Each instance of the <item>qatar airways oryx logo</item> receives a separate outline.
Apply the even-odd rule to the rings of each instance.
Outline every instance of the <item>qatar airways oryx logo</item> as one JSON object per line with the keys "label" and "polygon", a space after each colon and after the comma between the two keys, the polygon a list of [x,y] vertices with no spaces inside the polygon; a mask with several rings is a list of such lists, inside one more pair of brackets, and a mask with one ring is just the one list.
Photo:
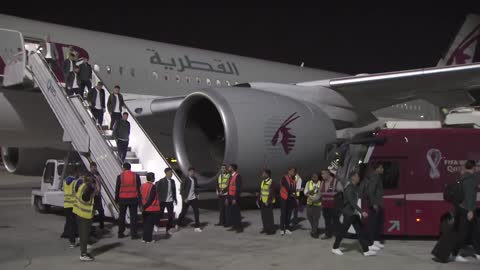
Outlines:
{"label": "qatar airways oryx logo", "polygon": [[477,25],[460,43],[455,49],[452,53],[450,57],[447,62],[447,65],[458,64],[465,64],[472,61],[474,56],[475,50],[475,46],[480,40],[480,25]]}
{"label": "qatar airways oryx logo", "polygon": [[[280,144],[282,146],[284,153],[288,155],[293,149],[295,145],[296,139],[296,135],[292,134],[291,129],[289,125],[296,120],[301,117],[297,115],[297,111],[296,113],[291,114],[288,118],[281,123],[279,127],[277,128],[270,141],[272,146],[276,146]],[[271,121],[271,124],[275,124],[275,120],[274,117]]]}

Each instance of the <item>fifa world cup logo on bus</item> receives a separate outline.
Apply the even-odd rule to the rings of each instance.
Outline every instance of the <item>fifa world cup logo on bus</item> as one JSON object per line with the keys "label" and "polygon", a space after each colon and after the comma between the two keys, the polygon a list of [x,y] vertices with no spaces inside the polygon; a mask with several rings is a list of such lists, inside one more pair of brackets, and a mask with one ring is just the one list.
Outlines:
{"label": "fifa world cup logo on bus", "polygon": [[291,128],[288,127],[291,123],[300,118],[300,116],[296,116],[297,112],[295,112],[287,118],[277,130],[274,135],[271,141],[272,145],[275,146],[279,143],[282,145],[284,152],[288,155],[291,151],[295,145],[295,141],[296,136],[290,133],[291,129]]}
{"label": "fifa world cup logo on bus", "polygon": [[436,179],[440,178],[440,172],[438,169],[438,167],[440,163],[442,154],[440,150],[438,149],[433,148],[429,150],[428,151],[426,155],[427,161],[430,167],[429,175],[431,179]]}

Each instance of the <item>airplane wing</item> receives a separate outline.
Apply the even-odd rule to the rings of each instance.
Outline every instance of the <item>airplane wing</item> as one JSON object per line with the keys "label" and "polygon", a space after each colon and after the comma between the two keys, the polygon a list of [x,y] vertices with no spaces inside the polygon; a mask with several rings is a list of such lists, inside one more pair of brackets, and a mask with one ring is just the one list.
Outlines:
{"label": "airplane wing", "polygon": [[480,63],[445,67],[429,68],[404,71],[347,77],[334,79],[301,83],[296,85],[313,86],[322,86],[330,88],[337,91],[343,95],[360,111],[372,111],[392,105],[415,99],[425,99],[439,106],[456,106],[469,104],[476,100],[473,98],[475,90],[480,90]]}

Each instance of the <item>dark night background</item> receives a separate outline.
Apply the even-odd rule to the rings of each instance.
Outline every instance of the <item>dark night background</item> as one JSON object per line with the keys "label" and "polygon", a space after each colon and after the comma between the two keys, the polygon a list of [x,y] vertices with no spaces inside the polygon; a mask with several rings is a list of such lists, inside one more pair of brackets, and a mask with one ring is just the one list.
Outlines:
{"label": "dark night background", "polygon": [[258,9],[236,8],[227,9],[219,8],[187,9],[183,8],[139,9],[118,10],[105,8],[86,12],[70,9],[43,10],[35,9],[2,9],[2,13],[77,27],[164,42],[230,53],[298,65],[305,61],[305,66],[354,74],[390,71],[435,66],[440,57],[444,54],[463,22],[466,14],[471,13],[480,14],[480,5],[463,5],[457,1],[457,5],[444,8],[428,8],[423,10],[373,9],[365,9],[361,10],[325,7],[321,9],[311,8],[268,8]]}

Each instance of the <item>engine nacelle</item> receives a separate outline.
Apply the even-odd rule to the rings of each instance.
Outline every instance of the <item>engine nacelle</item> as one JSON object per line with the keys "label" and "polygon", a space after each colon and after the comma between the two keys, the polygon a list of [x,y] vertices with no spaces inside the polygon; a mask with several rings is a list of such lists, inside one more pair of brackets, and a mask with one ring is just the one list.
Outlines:
{"label": "engine nacelle", "polygon": [[326,144],[334,141],[336,137],[334,125],[328,115],[316,106],[306,102],[302,102],[288,97],[250,88],[238,87],[226,88],[206,89],[191,94],[183,101],[176,114],[174,125],[174,147],[181,169],[185,174],[190,166],[195,167],[199,175],[199,182],[204,185],[209,184],[214,185],[222,163],[235,163],[239,165],[239,171],[244,178],[244,190],[253,190],[258,188],[260,173],[263,168],[271,168],[275,180],[285,174],[289,166],[297,166],[301,174],[309,177],[312,172],[317,171],[324,165],[323,158]]}
{"label": "engine nacelle", "polygon": [[63,159],[66,152],[60,150],[56,150],[43,148],[28,148],[6,147],[1,147],[1,154],[4,166],[8,172],[17,174],[30,175],[41,175],[43,171],[44,166],[47,159]]}

